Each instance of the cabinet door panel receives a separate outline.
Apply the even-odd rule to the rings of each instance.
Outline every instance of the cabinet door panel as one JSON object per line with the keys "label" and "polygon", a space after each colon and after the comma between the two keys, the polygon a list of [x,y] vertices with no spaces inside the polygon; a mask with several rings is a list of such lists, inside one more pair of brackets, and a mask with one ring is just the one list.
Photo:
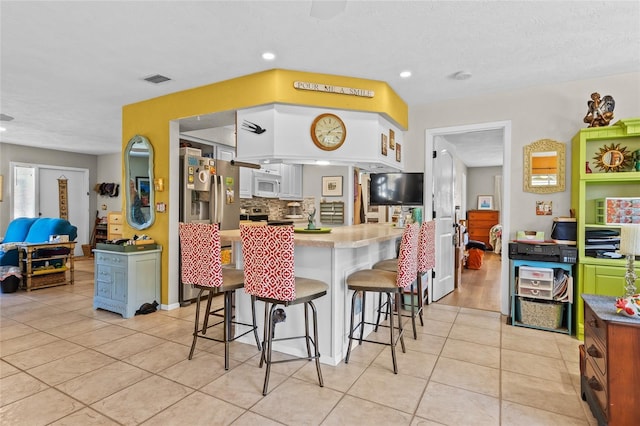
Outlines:
{"label": "cabinet door panel", "polygon": [[127,302],[127,274],[125,269],[114,268],[112,272],[113,280],[114,280],[113,289],[112,299],[123,302]]}
{"label": "cabinet door panel", "polygon": [[136,299],[134,299],[134,306],[140,305],[143,303],[150,303],[157,299],[157,289],[159,285],[159,278],[156,273],[157,269],[157,262],[155,257],[150,257],[147,259],[138,261],[135,265],[136,271],[136,275],[138,278],[136,285]]}
{"label": "cabinet door panel", "polygon": [[613,296],[620,296],[624,291],[623,287],[624,281],[625,269],[620,267],[612,267],[593,265],[584,265],[584,270],[585,274],[583,283],[584,293],[593,294]]}

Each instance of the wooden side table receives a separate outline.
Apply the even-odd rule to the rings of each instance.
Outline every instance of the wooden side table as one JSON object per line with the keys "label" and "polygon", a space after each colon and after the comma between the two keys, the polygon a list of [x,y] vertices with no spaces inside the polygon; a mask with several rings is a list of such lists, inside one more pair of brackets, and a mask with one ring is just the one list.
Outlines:
{"label": "wooden side table", "polygon": [[[27,291],[34,289],[70,284],[74,285],[74,251],[76,243],[74,240],[70,242],[40,243],[33,244],[25,243],[16,243],[19,251],[19,262],[23,275],[22,287]],[[57,253],[55,249],[66,249],[67,253]]]}

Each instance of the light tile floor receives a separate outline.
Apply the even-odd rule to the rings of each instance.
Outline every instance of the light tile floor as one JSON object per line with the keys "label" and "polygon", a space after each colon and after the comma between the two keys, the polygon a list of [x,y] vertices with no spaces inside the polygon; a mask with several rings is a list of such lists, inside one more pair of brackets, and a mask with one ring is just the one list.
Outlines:
{"label": "light tile floor", "polygon": [[368,343],[354,349],[351,362],[334,367],[322,365],[325,387],[319,388],[313,363],[301,361],[273,366],[268,396],[261,396],[264,369],[259,369],[256,346],[233,343],[231,369],[225,372],[223,344],[200,340],[193,360],[187,360],[191,338],[194,306],[124,320],[120,315],[92,308],[93,267],[90,261],[80,259],[77,264],[76,285],[0,295],[0,425],[230,425],[436,425],[592,425],[597,424],[579,394],[578,340],[565,335],[509,326],[498,313],[438,304],[429,305],[417,340],[406,334],[407,353],[398,352],[399,374],[392,374],[389,348]]}

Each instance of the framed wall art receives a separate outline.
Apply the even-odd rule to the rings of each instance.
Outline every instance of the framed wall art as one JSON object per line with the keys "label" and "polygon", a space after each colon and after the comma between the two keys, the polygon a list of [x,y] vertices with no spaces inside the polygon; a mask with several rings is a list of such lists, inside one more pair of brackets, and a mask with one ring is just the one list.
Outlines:
{"label": "framed wall art", "polygon": [[396,155],[396,160],[397,162],[401,162],[401,146],[399,143],[395,145]]}
{"label": "framed wall art", "polygon": [[493,196],[487,195],[480,195],[478,196],[478,200],[477,209],[480,210],[493,210]]}
{"label": "framed wall art", "polygon": [[322,179],[322,197],[343,196],[343,176],[323,176]]}
{"label": "framed wall art", "polygon": [[381,134],[381,154],[385,156],[387,155],[387,135],[385,134]]}
{"label": "framed wall art", "polygon": [[536,215],[552,215],[552,201],[536,201]]}
{"label": "framed wall art", "polygon": [[391,150],[395,149],[395,134],[394,130],[390,129],[389,130],[389,149],[391,149]]}

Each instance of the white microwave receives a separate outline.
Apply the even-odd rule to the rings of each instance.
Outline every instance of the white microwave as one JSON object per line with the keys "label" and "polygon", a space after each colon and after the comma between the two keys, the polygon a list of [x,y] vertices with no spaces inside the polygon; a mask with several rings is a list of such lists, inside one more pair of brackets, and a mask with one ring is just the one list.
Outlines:
{"label": "white microwave", "polygon": [[281,177],[279,174],[259,171],[253,171],[253,196],[275,198],[279,197]]}

